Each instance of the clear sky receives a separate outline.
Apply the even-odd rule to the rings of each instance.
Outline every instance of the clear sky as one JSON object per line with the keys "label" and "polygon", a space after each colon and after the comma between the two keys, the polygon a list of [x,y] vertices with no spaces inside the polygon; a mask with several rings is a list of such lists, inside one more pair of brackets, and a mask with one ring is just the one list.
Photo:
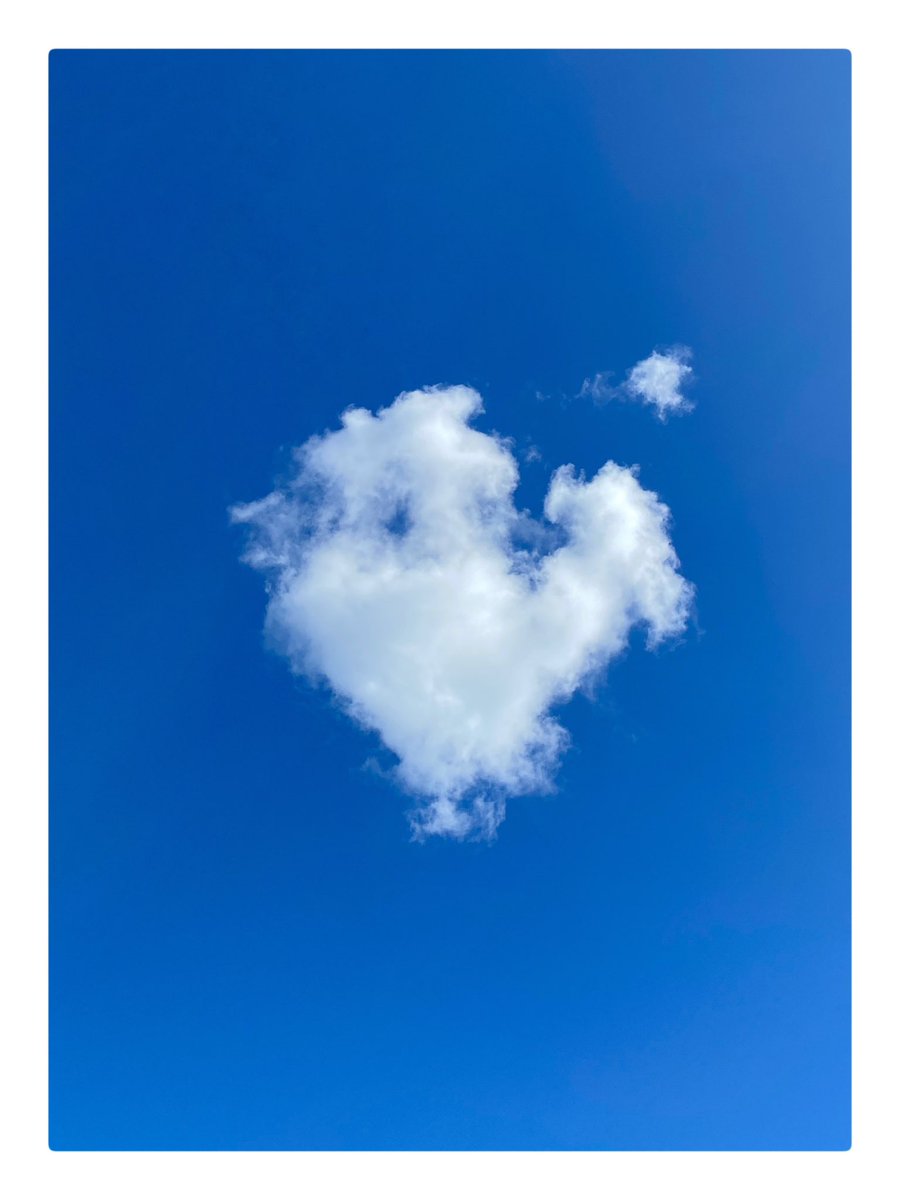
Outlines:
{"label": "clear sky", "polygon": [[[840,52],[241,53],[55,52],[51,58],[51,1147],[61,1149],[845,1149],[849,1144],[849,516],[849,54]],[[686,630],[648,652],[639,628],[600,682],[553,712],[571,737],[549,793],[511,796],[495,839],[413,839],[391,752],[263,642],[266,595],[229,508],[268,494],[291,475],[290,449],[339,426],[346,407],[385,408],[403,390],[465,384],[484,399],[472,428],[509,439],[520,468],[516,505],[538,515],[554,469],[569,462],[589,479],[609,460],[629,467],[672,511],[670,535],[696,599]],[[660,422],[650,407],[581,387],[608,371],[614,389],[653,349],[691,347],[690,410]]]}

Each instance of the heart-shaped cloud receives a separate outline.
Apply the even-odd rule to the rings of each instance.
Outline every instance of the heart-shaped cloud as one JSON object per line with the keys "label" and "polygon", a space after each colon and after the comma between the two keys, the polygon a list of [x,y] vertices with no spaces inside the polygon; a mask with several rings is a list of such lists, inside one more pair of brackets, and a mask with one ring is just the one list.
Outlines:
{"label": "heart-shaped cloud", "polygon": [[[410,818],[416,835],[492,836],[503,817],[505,797],[546,788],[568,735],[550,712],[625,647],[632,626],[644,625],[651,645],[684,630],[693,596],[668,537],[668,508],[638,483],[635,470],[607,462],[590,481],[579,477],[569,465],[552,475],[540,525],[517,511],[512,497],[519,477],[515,459],[503,439],[474,430],[468,422],[483,409],[478,392],[458,385],[405,393],[376,414],[354,407],[343,414],[341,430],[313,438],[295,452],[296,477],[264,499],[231,510],[252,532],[245,560],[269,576],[268,632],[297,672],[326,682],[356,720],[376,732],[398,759],[398,778],[419,800]],[[524,546],[522,532],[538,533]]]}

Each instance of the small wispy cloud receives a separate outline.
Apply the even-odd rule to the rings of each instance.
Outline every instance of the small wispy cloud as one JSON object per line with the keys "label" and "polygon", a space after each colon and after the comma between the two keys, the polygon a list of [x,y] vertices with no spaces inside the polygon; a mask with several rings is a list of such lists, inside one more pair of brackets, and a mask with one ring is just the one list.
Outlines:
{"label": "small wispy cloud", "polygon": [[416,799],[410,818],[415,837],[492,838],[504,816],[507,797],[547,789],[569,736],[551,711],[596,677],[626,647],[631,629],[643,626],[650,647],[685,630],[692,599],[669,537],[669,509],[638,482],[637,470],[608,462],[590,479],[563,465],[551,478],[540,522],[518,510],[513,500],[519,471],[507,440],[472,429],[471,421],[483,408],[478,392],[459,385],[406,392],[376,414],[358,407],[345,411],[340,430],[312,438],[295,452],[295,477],[262,500],[232,508],[232,518],[251,529],[244,560],[266,574],[269,593],[266,626],[272,643],[297,672],[328,686],[352,718],[378,735],[397,760],[395,779]]}
{"label": "small wispy cloud", "polygon": [[693,373],[689,363],[692,353],[688,347],[678,346],[661,351],[655,351],[631,368],[622,384],[616,385],[613,381],[613,372],[606,371],[584,379],[575,399],[590,399],[599,405],[617,399],[642,402],[655,408],[657,416],[664,422],[670,414],[690,411],[694,405],[683,395],[683,387]]}
{"label": "small wispy cloud", "polygon": [[654,407],[659,418],[664,421],[670,414],[690,411],[693,405],[683,394],[682,388],[692,373],[689,363],[691,352],[687,347],[677,346],[663,352],[654,351],[649,357],[632,366],[624,385],[624,391],[632,398]]}
{"label": "small wispy cloud", "polygon": [[592,378],[585,378],[577,394],[576,399],[590,398],[597,403],[602,403],[615,397],[618,389],[612,383],[613,373],[608,371],[595,374]]}

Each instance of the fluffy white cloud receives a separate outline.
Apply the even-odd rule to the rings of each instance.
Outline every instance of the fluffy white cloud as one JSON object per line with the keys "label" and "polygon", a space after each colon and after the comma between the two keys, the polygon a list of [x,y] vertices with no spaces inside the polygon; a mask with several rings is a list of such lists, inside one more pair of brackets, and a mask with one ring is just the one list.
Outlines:
{"label": "fluffy white cloud", "polygon": [[667,534],[669,511],[636,477],[636,471],[609,462],[587,480],[565,465],[552,476],[541,523],[517,511],[513,499],[519,471],[505,440],[472,429],[469,422],[483,407],[477,391],[459,386],[406,392],[377,414],[355,407],[344,413],[341,430],[312,438],[295,452],[296,475],[290,484],[231,513],[252,530],[244,559],[269,577],[268,634],[297,672],[326,683],[356,720],[376,732],[398,759],[397,777],[418,802],[410,817],[417,836],[492,837],[504,816],[504,797],[548,788],[568,735],[550,712],[624,648],[632,626],[643,625],[650,645],[684,630],[692,597]]}
{"label": "fluffy white cloud", "polygon": [[682,393],[682,385],[693,372],[688,363],[691,353],[686,347],[675,347],[664,353],[655,351],[647,358],[636,364],[630,371],[624,385],[625,392],[632,397],[655,407],[658,417],[663,421],[670,413],[689,411],[693,406]]}

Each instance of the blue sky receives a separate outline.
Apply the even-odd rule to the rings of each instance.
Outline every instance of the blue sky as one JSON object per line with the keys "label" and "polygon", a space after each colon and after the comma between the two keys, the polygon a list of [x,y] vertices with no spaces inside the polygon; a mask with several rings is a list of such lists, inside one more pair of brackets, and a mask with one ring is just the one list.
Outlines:
{"label": "blue sky", "polygon": [[[844,52],[250,53],[56,52],[51,58],[51,1145],[58,1149],[845,1149],[849,1143],[849,55]],[[262,642],[266,598],[259,575],[238,561],[247,540],[228,508],[264,495],[290,475],[290,448],[337,426],[348,404],[381,409],[402,391],[437,384],[467,384],[485,402],[473,428],[511,438],[521,466],[516,504],[539,514],[554,468],[567,462],[590,478],[607,461],[640,465],[640,482],[672,509],[671,537],[697,602],[687,631],[648,653],[637,630],[600,685],[557,711],[572,740],[555,773],[555,794],[512,796],[495,841],[409,840],[408,798],[389,775],[393,756]],[[577,397],[583,381],[609,370],[617,383],[656,347],[691,346],[693,411],[662,422],[643,404]]]}

